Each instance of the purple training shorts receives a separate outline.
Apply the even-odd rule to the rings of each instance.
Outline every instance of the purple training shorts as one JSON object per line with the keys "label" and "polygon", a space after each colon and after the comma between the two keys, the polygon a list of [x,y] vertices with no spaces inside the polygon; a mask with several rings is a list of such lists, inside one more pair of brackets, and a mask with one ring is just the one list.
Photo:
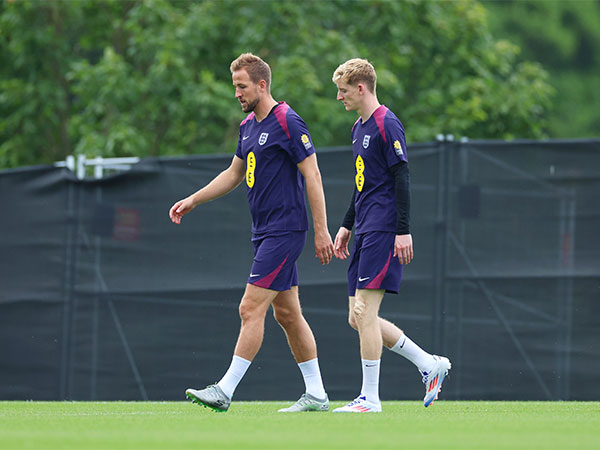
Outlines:
{"label": "purple training shorts", "polygon": [[348,290],[349,296],[355,296],[356,289],[382,289],[388,292],[398,294],[402,276],[402,266],[397,257],[393,257],[395,238],[395,232],[368,232],[356,235],[348,271]]}
{"label": "purple training shorts", "polygon": [[298,275],[296,262],[302,251],[306,240],[306,231],[288,231],[290,232],[271,233],[264,235],[254,235],[252,241],[254,248],[254,260],[247,283],[260,287],[277,291],[285,291],[298,284]]}

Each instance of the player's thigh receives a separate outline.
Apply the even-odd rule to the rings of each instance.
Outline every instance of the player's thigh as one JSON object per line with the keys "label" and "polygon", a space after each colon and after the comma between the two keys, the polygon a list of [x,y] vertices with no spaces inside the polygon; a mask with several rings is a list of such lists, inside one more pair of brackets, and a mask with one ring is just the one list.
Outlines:
{"label": "player's thigh", "polygon": [[249,315],[260,314],[264,315],[273,301],[279,293],[278,291],[268,289],[253,285],[248,283],[239,306],[240,314],[243,318]]}

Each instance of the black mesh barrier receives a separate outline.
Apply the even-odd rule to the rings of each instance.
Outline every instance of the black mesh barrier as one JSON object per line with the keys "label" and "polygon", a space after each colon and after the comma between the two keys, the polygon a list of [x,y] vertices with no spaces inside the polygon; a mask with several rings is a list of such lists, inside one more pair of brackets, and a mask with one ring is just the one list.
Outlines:
{"label": "black mesh barrier", "polygon": [[[251,264],[250,219],[244,186],[190,213],[178,227],[170,222],[167,212],[172,204],[203,185],[228,166],[232,156],[199,156],[182,158],[144,160],[127,172],[98,180],[78,180],[67,168],[37,167],[0,172],[0,399],[73,400],[181,400],[186,387],[202,387],[220,379],[229,364],[239,329],[238,306]],[[448,356],[454,363],[442,397],[446,399],[599,399],[600,345],[600,140],[532,142],[439,142],[409,146],[412,190],[411,223],[416,259],[406,268],[400,295],[385,296],[380,314],[394,322],[426,350]],[[330,399],[353,399],[362,383],[357,333],[347,325],[346,262],[319,265],[309,231],[306,248],[299,261],[300,292],[303,309],[317,339],[321,369]],[[296,399],[303,391],[303,381],[280,328],[269,313],[262,348],[236,392],[236,400]],[[318,156],[326,193],[330,231],[334,237],[352,193],[353,163],[349,148],[321,150]],[[381,399],[420,399],[424,391],[418,371],[410,362],[384,349],[381,373]]]}

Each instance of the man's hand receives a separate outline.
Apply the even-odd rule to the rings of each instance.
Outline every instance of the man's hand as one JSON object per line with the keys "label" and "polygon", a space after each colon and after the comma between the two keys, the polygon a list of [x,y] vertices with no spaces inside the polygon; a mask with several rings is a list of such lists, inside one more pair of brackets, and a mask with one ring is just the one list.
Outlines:
{"label": "man's hand", "polygon": [[333,245],[331,237],[328,230],[322,230],[318,232],[315,230],[315,248],[316,256],[320,261],[322,265],[329,264],[333,256]]}
{"label": "man's hand", "polygon": [[349,242],[352,232],[344,227],[340,227],[337,234],[335,238],[334,249],[334,253],[337,258],[341,260],[345,260],[349,255],[348,246]]}
{"label": "man's hand", "polygon": [[195,206],[192,200],[188,196],[187,198],[179,201],[174,204],[171,208],[169,212],[169,216],[173,223],[180,224],[181,222],[181,218],[186,214],[192,210]]}
{"label": "man's hand", "polygon": [[413,250],[412,237],[409,233],[405,235],[396,235],[395,238],[394,252],[393,256],[396,257],[397,256],[401,264],[406,264],[410,263],[413,258]]}

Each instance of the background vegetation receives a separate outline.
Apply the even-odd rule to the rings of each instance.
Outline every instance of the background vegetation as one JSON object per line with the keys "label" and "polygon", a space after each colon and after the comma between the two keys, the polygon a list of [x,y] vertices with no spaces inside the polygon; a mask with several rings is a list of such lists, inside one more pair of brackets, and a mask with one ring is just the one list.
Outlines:
{"label": "background vegetation", "polygon": [[557,1],[487,1],[483,4],[488,11],[490,28],[494,36],[509,39],[522,49],[521,58],[540,62],[550,75],[549,81],[556,91],[554,98],[552,112],[548,117],[548,135],[552,137],[600,137],[600,1],[577,0]]}
{"label": "background vegetation", "polygon": [[[52,162],[74,153],[92,156],[155,156],[234,151],[240,121],[244,116],[234,96],[228,64],[241,53],[249,50],[268,60],[274,72],[273,97],[286,101],[306,120],[317,146],[347,145],[354,115],[346,113],[335,99],[336,91],[330,77],[338,64],[357,55],[372,60],[378,72],[378,95],[406,123],[409,142],[432,140],[440,132],[473,138],[514,138],[573,137],[599,134],[599,112],[591,103],[599,94],[589,86],[598,82],[600,9],[597,2],[513,2],[487,5],[473,0],[446,2],[420,1],[205,1],[106,1],[94,0],[60,1],[0,0],[0,168]],[[551,112],[553,99],[560,114]],[[551,78],[541,64],[551,69]]]}

